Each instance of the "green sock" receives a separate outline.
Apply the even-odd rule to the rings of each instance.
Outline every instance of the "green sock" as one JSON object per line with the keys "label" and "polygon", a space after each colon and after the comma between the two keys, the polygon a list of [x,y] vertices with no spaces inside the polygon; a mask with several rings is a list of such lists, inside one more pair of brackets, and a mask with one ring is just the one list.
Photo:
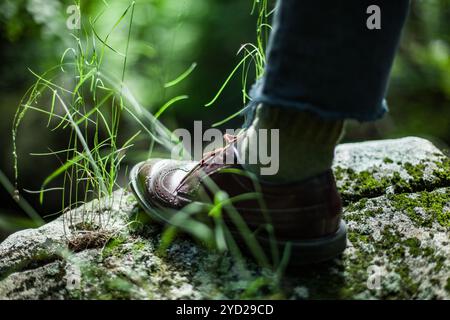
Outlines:
{"label": "green sock", "polygon": [[[333,159],[335,147],[342,135],[344,122],[343,120],[332,120],[324,119],[312,113],[281,108],[263,105],[258,105],[256,112],[255,117],[251,125],[246,132],[246,136],[243,143],[240,146],[240,153],[245,155],[248,160],[249,148],[249,142],[258,133],[258,129],[279,129],[279,171],[274,175],[264,175],[259,178],[264,181],[281,182],[300,181],[324,172],[331,167]],[[265,165],[245,163],[244,168],[260,176],[261,169]]]}

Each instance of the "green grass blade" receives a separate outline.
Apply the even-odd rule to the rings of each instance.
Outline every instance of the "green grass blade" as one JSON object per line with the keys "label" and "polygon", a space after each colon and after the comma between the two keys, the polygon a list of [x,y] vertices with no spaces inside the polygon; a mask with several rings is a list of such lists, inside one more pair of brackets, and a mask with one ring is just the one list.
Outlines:
{"label": "green grass blade", "polygon": [[168,82],[164,85],[164,88],[168,88],[174,86],[182,81],[186,78],[193,72],[197,65],[197,63],[193,62],[190,67],[179,76],[173,80]]}
{"label": "green grass blade", "polygon": [[172,105],[177,102],[181,100],[184,100],[190,98],[186,95],[181,95],[171,99],[161,107],[155,115],[155,119],[158,119],[161,115],[164,112]]}
{"label": "green grass blade", "polygon": [[0,169],[0,182],[4,187],[7,191],[14,199],[21,208],[32,220],[35,224],[39,226],[44,224],[45,222],[29,203],[23,197],[19,197],[18,192],[14,187],[5,174]]}

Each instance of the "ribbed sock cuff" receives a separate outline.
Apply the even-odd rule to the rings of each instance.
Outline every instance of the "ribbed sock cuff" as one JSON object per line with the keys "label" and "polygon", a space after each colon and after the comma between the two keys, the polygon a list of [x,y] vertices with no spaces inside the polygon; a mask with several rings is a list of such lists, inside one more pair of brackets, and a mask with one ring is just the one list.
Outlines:
{"label": "ribbed sock cuff", "polygon": [[310,112],[282,109],[270,106],[259,105],[256,112],[257,127],[268,129],[280,129],[280,133],[282,137],[299,141],[303,141],[312,144],[318,144],[324,146],[335,146],[342,136],[344,124],[344,120],[334,120],[324,119]]}

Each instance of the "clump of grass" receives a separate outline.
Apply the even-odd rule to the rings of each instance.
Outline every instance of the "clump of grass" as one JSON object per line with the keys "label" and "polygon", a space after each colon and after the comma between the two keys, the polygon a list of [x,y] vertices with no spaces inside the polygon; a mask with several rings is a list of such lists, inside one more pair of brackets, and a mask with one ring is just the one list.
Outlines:
{"label": "clump of grass", "polygon": [[[42,113],[48,117],[47,126],[53,131],[70,131],[67,149],[34,155],[45,156],[56,156],[61,159],[62,164],[46,178],[40,191],[40,201],[43,202],[48,185],[58,177],[63,175],[62,196],[62,208],[70,212],[72,207],[82,204],[93,198],[99,199],[99,203],[106,196],[111,196],[116,184],[117,174],[125,152],[130,146],[134,136],[121,146],[117,145],[117,138],[119,131],[121,110],[125,107],[121,93],[106,85],[101,73],[103,58],[106,49],[111,49],[107,43],[109,33],[103,41],[95,32],[95,19],[91,23],[91,29],[96,37],[92,37],[93,43],[83,42],[83,35],[81,29],[73,36],[77,47],[67,49],[63,54],[60,65],[40,75],[31,71],[37,79],[36,83],[30,88],[20,104],[14,119],[13,136],[16,182],[18,174],[17,156],[15,142],[18,129],[22,119],[30,109]],[[125,11],[113,28],[112,32],[130,10],[130,31],[134,7],[134,1]],[[83,216],[81,220],[86,221],[97,219],[100,226],[106,221],[101,221],[101,215],[93,216]],[[73,80],[70,86],[62,87],[59,80],[65,76]],[[125,77],[126,57],[126,52],[124,56],[122,81]],[[69,63],[64,62],[69,54],[73,55],[74,62]],[[95,38],[101,41],[100,51],[96,45]],[[99,134],[101,130],[108,133],[103,139]],[[42,106],[49,98],[50,102],[49,108]],[[69,225],[73,224],[72,217],[69,213]],[[129,37],[125,49],[128,50]]]}
{"label": "clump of grass", "polygon": [[112,233],[105,230],[92,230],[94,231],[86,230],[82,230],[72,235],[68,240],[68,247],[72,252],[77,252],[88,249],[96,248],[100,248],[104,246],[108,241],[111,237]]}
{"label": "clump of grass", "polygon": [[[173,139],[167,129],[158,122],[156,117],[152,115],[136,101],[125,83],[129,45],[131,38],[135,3],[133,0],[125,9],[106,36],[102,37],[96,30],[95,25],[104,12],[89,20],[89,24],[73,33],[74,47],[68,48],[62,55],[60,64],[41,74],[29,71],[36,77],[36,81],[25,94],[14,117],[12,133],[15,176],[15,196],[19,198],[18,176],[19,172],[16,139],[21,122],[28,111],[38,112],[47,117],[46,124],[50,131],[63,136],[69,131],[67,147],[61,150],[51,150],[45,153],[33,153],[34,156],[56,156],[62,163],[43,182],[39,192],[41,204],[47,192],[61,191],[62,209],[65,224],[70,227],[79,222],[72,212],[73,207],[83,206],[92,199],[97,199],[98,210],[84,208],[81,217],[81,225],[96,224],[101,228],[109,223],[110,215],[98,214],[105,201],[114,202],[113,191],[119,187],[117,181],[123,160],[137,137],[142,134],[147,134],[152,142],[157,142],[170,148]],[[128,34],[123,53],[111,46],[108,41],[113,32],[123,23],[128,23]],[[106,54],[118,55],[124,60],[119,80],[106,72],[105,59]],[[125,139],[124,143],[119,144],[119,137],[123,138],[121,131],[121,120],[124,113],[133,118],[141,129]],[[54,188],[48,187],[59,177],[63,177],[62,187]],[[159,115],[173,103],[179,100],[173,99],[161,108]],[[169,84],[174,85],[183,79],[179,78]],[[68,83],[65,87],[60,83]]]}

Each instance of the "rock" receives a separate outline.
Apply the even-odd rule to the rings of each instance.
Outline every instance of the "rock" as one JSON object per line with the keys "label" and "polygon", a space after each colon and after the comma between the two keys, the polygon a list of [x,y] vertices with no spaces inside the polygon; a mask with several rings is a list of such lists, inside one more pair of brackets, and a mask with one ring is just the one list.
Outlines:
{"label": "rock", "polygon": [[388,193],[400,193],[430,190],[450,185],[449,159],[443,153],[427,140],[415,137],[398,139],[344,144],[337,146],[333,167],[336,177],[338,187],[343,199],[347,203],[366,197],[373,197]]}
{"label": "rock", "polygon": [[0,298],[11,299],[175,299],[262,298],[315,299],[320,298],[357,299],[450,299],[450,160],[426,140],[417,138],[396,139],[339,145],[334,165],[338,185],[346,205],[344,215],[349,231],[348,247],[341,257],[320,265],[304,267],[280,279],[276,274],[249,264],[245,267],[229,255],[208,250],[187,237],[179,237],[166,248],[161,246],[161,238],[170,235],[156,224],[146,221],[147,217],[140,211],[132,195],[120,189],[110,198],[92,202],[66,213],[59,218],[38,229],[23,230],[12,235],[0,245]]}

